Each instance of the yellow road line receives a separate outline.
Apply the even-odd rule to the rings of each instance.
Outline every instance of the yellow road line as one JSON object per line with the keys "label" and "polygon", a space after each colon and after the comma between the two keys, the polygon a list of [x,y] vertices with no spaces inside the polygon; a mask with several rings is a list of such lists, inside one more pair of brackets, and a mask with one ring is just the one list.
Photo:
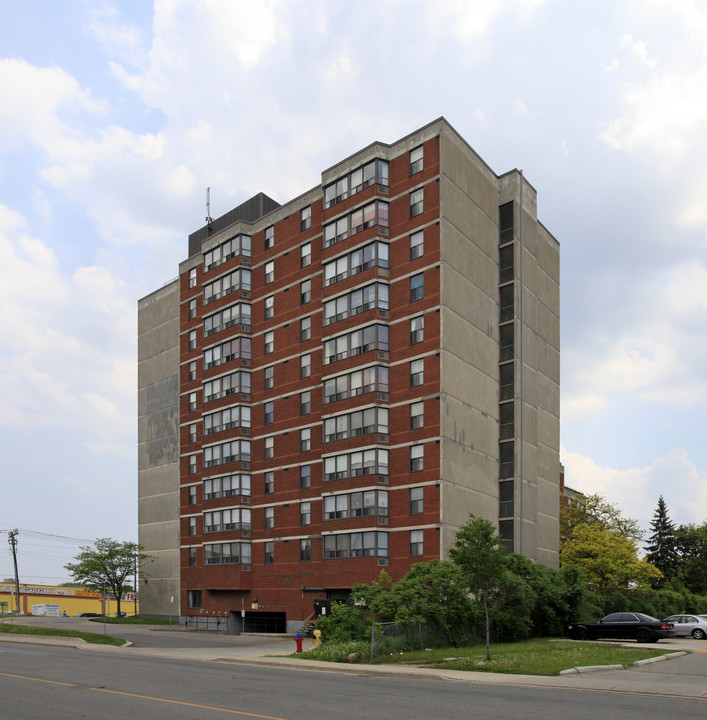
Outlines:
{"label": "yellow road line", "polygon": [[222,708],[191,703],[161,698],[129,693],[101,688],[90,688],[96,691],[155,701],[215,711],[257,718],[264,720],[284,720],[286,719],[276,717],[268,716]]}
{"label": "yellow road line", "polygon": [[12,678],[30,680],[34,681],[60,685],[71,687],[76,687],[76,685],[71,683],[67,683],[54,681],[32,677],[23,676],[11,674],[4,673],[0,673],[0,676],[8,677]]}

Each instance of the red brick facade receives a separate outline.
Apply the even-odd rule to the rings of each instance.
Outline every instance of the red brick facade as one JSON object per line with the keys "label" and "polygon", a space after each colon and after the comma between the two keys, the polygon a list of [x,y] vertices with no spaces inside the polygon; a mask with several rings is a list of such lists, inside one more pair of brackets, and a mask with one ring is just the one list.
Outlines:
{"label": "red brick facade", "polygon": [[[202,253],[182,264],[180,329],[181,567],[182,607],[186,616],[247,611],[249,617],[277,612],[291,624],[311,616],[314,600],[377,578],[382,569],[398,580],[415,562],[439,557],[439,359],[440,337],[439,217],[440,213],[439,140],[433,137],[423,144],[424,169],[411,175],[410,150],[379,158],[388,163],[389,184],[375,183],[324,209],[324,186],[306,195],[300,206],[297,200],[253,223],[238,223],[202,242]],[[374,390],[324,403],[323,380],[373,366],[388,369],[388,392]],[[389,329],[389,350],[372,349],[324,364],[324,342],[376,323]],[[389,472],[325,479],[324,458],[349,454],[363,448],[389,451]],[[324,263],[377,241],[388,245],[389,259],[324,287]],[[387,535],[387,549],[376,546],[371,556],[325,557],[324,539],[331,534],[381,531]],[[325,225],[355,212],[376,201],[388,203],[389,221],[386,227],[381,209],[376,223],[324,248]],[[351,506],[334,519],[324,518],[324,496],[350,494],[358,490],[387,492],[387,512],[377,504],[372,514],[355,516]],[[375,283],[388,288],[387,310],[379,296],[374,307],[325,324],[326,301],[352,293],[347,301],[354,308],[357,290]],[[325,419],[376,407],[388,411],[387,433],[359,427],[359,416],[350,416],[346,438],[324,441]],[[205,401],[204,383],[237,371],[250,372],[250,392]],[[203,254],[237,234],[251,236],[252,255],[238,255],[208,270],[203,263]],[[205,532],[205,512],[238,508],[251,512],[250,529]],[[204,448],[238,439],[251,442],[249,459],[206,467]],[[205,305],[204,286],[240,268],[251,272],[250,290],[233,291]],[[250,493],[205,499],[204,480],[238,473],[250,476]],[[232,427],[205,434],[204,416],[237,405],[251,409],[250,427]],[[250,561],[205,564],[205,546],[228,542],[250,543]],[[240,322],[204,337],[204,319],[238,303],[250,305],[250,323]],[[206,369],[205,350],[238,338],[251,343],[250,357],[239,357]],[[410,234],[424,228],[424,253],[411,260]],[[411,387],[411,360],[424,359],[424,382]],[[424,339],[412,344],[410,319],[424,315]],[[424,188],[423,211],[411,218],[411,191]],[[411,403],[423,401],[423,420],[411,429]],[[422,555],[411,555],[411,531],[422,531]],[[423,445],[423,461],[411,465],[411,445]],[[411,513],[411,488],[422,488],[423,497]],[[303,230],[301,210],[311,207],[311,226]],[[309,524],[301,524],[301,502],[309,502]],[[410,277],[423,274],[422,290],[412,290]],[[300,479],[300,467],[310,466],[309,488]],[[309,450],[301,448],[301,430],[310,430]],[[310,540],[309,560],[301,557],[301,540]],[[274,227],[273,247],[265,248],[265,231]],[[310,318],[310,336],[302,340],[302,319]],[[274,508],[272,527],[266,527],[265,508]],[[311,262],[303,261],[303,246],[311,242]],[[265,388],[265,368],[272,368],[272,387]],[[267,263],[275,262],[272,282],[266,282]],[[272,543],[273,561],[266,564],[266,543]],[[266,458],[266,438],[273,438],[272,457]],[[301,356],[310,354],[309,376],[303,368]],[[266,298],[273,297],[271,317],[266,317]],[[301,393],[310,391],[309,407],[303,407]],[[265,478],[272,471],[272,488],[266,488]],[[358,169],[353,161],[341,177]],[[362,152],[362,166],[374,158]],[[272,353],[265,349],[272,331]]]}

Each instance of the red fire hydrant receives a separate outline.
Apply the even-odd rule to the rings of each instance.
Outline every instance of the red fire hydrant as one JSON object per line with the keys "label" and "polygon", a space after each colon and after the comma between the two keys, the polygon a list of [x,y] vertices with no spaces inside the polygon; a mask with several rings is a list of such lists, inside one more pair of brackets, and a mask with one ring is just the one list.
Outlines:
{"label": "red fire hydrant", "polygon": [[298,632],[295,636],[296,648],[296,652],[302,652],[303,637],[301,633]]}

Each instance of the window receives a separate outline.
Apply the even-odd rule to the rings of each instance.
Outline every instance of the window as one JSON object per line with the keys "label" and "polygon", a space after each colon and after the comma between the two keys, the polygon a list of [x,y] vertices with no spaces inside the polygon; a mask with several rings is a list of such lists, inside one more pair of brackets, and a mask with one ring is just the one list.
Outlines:
{"label": "window", "polygon": [[324,559],[337,558],[368,557],[388,557],[388,534],[384,532],[356,532],[348,534],[324,535]]}
{"label": "window", "polygon": [[211,315],[205,316],[203,326],[204,336],[208,337],[220,331],[234,326],[239,324],[251,326],[251,308],[249,304],[245,303],[238,303],[233,305],[226,307]]}
{"label": "window", "polygon": [[386,242],[376,241],[324,264],[324,286],[326,287],[374,267],[389,268],[390,264],[389,257],[389,246]]}
{"label": "window", "polygon": [[245,393],[249,394],[251,390],[251,380],[250,373],[243,371],[238,371],[205,383],[203,387],[204,397],[204,402],[209,402],[237,393]]}
{"label": "window", "polygon": [[300,264],[302,268],[310,265],[312,260],[311,256],[311,252],[312,248],[311,243],[304,243],[300,248]]}
{"label": "window", "polygon": [[512,439],[514,436],[514,402],[500,403],[499,410],[499,436],[500,440]]}
{"label": "window", "polygon": [[424,296],[424,275],[421,273],[410,277],[410,301],[413,302],[422,299]]}
{"label": "window", "polygon": [[270,401],[265,403],[264,410],[264,425],[272,424],[274,421],[274,401]]}
{"label": "window", "polygon": [[188,608],[202,608],[202,590],[187,590],[187,604]]}
{"label": "window", "polygon": [[271,471],[267,471],[269,472],[264,473],[264,494],[270,494],[274,493],[274,473]]}
{"label": "window", "polygon": [[424,235],[423,231],[414,232],[410,237],[410,260],[413,260],[424,255]]}
{"label": "window", "polygon": [[250,359],[252,351],[252,343],[250,337],[238,337],[205,350],[203,354],[204,369],[209,369],[239,359]]}
{"label": "window", "polygon": [[327,495],[323,497],[323,517],[325,521],[348,518],[375,516],[388,517],[389,495],[388,491],[378,490],[368,490],[345,494]]}
{"label": "window", "polygon": [[274,541],[269,541],[264,543],[264,564],[274,564]]}
{"label": "window", "polygon": [[264,234],[264,249],[266,250],[272,248],[274,244],[274,226],[269,226],[271,227],[266,228]]}
{"label": "window", "polygon": [[344,240],[348,237],[363,231],[376,225],[387,228],[389,224],[389,203],[378,200],[356,209],[332,222],[324,226],[324,248],[329,247]]}
{"label": "window", "polygon": [[204,565],[219,564],[242,564],[249,565],[251,561],[251,543],[227,542],[225,543],[208,544],[204,545]]}
{"label": "window", "polygon": [[193,485],[188,488],[188,505],[195,505],[197,501],[197,493],[196,486]]}
{"label": "window", "polygon": [[251,476],[248,474],[234,474],[209,479],[204,481],[203,487],[204,497],[205,500],[217,499],[223,497],[229,497],[241,495],[246,496],[250,496],[251,492]]}
{"label": "window", "polygon": [[499,244],[504,244],[513,241],[514,231],[514,205],[512,201],[499,207]]}
{"label": "window", "polygon": [[300,525],[309,525],[311,520],[311,507],[310,502],[300,502]]}
{"label": "window", "polygon": [[424,426],[424,401],[421,401],[410,404],[410,429],[418,429]]}
{"label": "window", "polygon": [[386,188],[389,184],[389,165],[386,160],[373,160],[326,186],[324,191],[325,209],[332,207],[348,197],[354,195],[375,183]]}
{"label": "window", "polygon": [[376,349],[381,352],[389,351],[389,326],[376,324],[324,341],[324,364],[329,364]]}
{"label": "window", "polygon": [[424,467],[424,445],[413,445],[410,449],[410,471],[422,471]]}
{"label": "window", "polygon": [[415,174],[423,170],[423,148],[424,147],[420,146],[410,151],[410,175]]}
{"label": "window", "polygon": [[410,193],[410,218],[415,217],[423,213],[424,197],[424,190],[421,188]]}
{"label": "window", "polygon": [[[325,443],[372,434],[387,435],[389,431],[389,412],[387,408],[377,407],[371,407],[366,409],[328,418],[324,421],[324,436],[323,440]],[[387,441],[387,437],[380,440]]]}
{"label": "window", "polygon": [[310,539],[300,539],[300,562],[306,562],[310,561],[311,557],[311,543]]}
{"label": "window", "polygon": [[196,268],[192,268],[189,272],[189,288],[192,288],[196,286],[197,282],[197,272]]}
{"label": "window", "polygon": [[424,340],[424,316],[418,316],[410,320],[410,343],[411,345],[419,343]]}
{"label": "window", "polygon": [[274,350],[274,331],[269,331],[264,334],[264,354],[271,354]]}
{"label": "window", "polygon": [[188,442],[191,443],[195,443],[196,441],[196,424],[194,423],[189,425],[188,432]]}
{"label": "window", "polygon": [[189,548],[189,552],[188,563],[189,567],[195,567],[196,565],[196,548]]}
{"label": "window", "polygon": [[311,337],[311,317],[306,317],[300,320],[300,341],[303,342],[309,340]]}
{"label": "window", "polygon": [[251,271],[248,269],[237,269],[230,273],[221,277],[215,281],[205,284],[203,288],[204,300],[204,304],[208,304],[220,298],[228,295],[237,291],[247,291],[251,290]]}
{"label": "window", "polygon": [[382,475],[389,475],[389,451],[385,449],[370,449],[341,455],[331,456],[324,459],[324,481],[330,481],[352,477],[357,477],[377,474]]}
{"label": "window", "polygon": [[423,498],[424,496],[424,488],[420,487],[410,488],[410,514],[419,514],[423,512],[424,506]]}
{"label": "window", "polygon": [[249,440],[234,440],[211,446],[204,448],[204,467],[208,468],[234,462],[250,462],[251,458],[251,444]]}
{"label": "window", "polygon": [[264,318],[269,319],[273,317],[274,313],[274,296],[269,296],[265,298],[264,305]]}
{"label": "window", "polygon": [[500,386],[499,393],[499,399],[500,401],[512,399],[514,396],[514,363],[507,363],[500,366],[499,371],[500,380],[499,381]]}
{"label": "window", "polygon": [[264,529],[274,529],[274,506],[269,506],[264,508]]}
{"label": "window", "polygon": [[300,488],[303,489],[309,488],[311,485],[311,465],[304,465],[300,467]]}
{"label": "window", "polygon": [[300,394],[300,415],[308,415],[311,411],[311,391],[305,391]]}
{"label": "window", "polygon": [[189,393],[188,400],[188,408],[189,412],[193,412],[196,410],[197,402],[197,392]]}
{"label": "window", "polygon": [[233,406],[203,416],[203,434],[208,435],[238,427],[251,428],[251,408],[247,406]]}
{"label": "window", "polygon": [[512,478],[514,474],[514,441],[505,442],[499,443],[499,478]]}
{"label": "window", "polygon": [[309,377],[311,374],[311,354],[305,354],[300,357],[300,377],[303,378]]}
{"label": "window", "polygon": [[300,229],[301,231],[305,231],[311,227],[311,206],[302,209],[300,214],[301,218]]}
{"label": "window", "polygon": [[514,484],[513,480],[502,482],[499,483],[499,517],[502,518],[514,517]]}
{"label": "window", "polygon": [[423,556],[423,530],[411,530],[410,533],[410,556]]}
{"label": "window", "polygon": [[[324,303],[324,325],[328,325],[375,308],[388,311],[389,307],[389,286],[384,283],[377,282],[342,295]],[[387,313],[379,313],[378,315],[387,317]]]}
{"label": "window", "polygon": [[196,330],[189,331],[188,340],[188,349],[193,351],[196,347],[197,341],[197,335]]}
{"label": "window", "polygon": [[499,322],[503,323],[514,319],[514,287],[512,283],[499,288],[500,311]]}
{"label": "window", "polygon": [[268,460],[273,458],[274,454],[274,436],[269,436],[264,439],[264,459]]}
{"label": "window", "polygon": [[265,263],[264,276],[264,284],[268,284],[273,282],[274,278],[274,261],[269,261]]}
{"label": "window", "polygon": [[311,428],[308,428],[300,430],[300,452],[308,452],[311,448]]}
{"label": "window", "polygon": [[323,398],[325,404],[373,392],[384,393],[389,393],[389,369],[384,366],[374,366],[325,380],[323,384]]}
{"label": "window", "polygon": [[189,536],[194,536],[197,534],[196,517],[188,517],[188,532]]}
{"label": "window", "polygon": [[193,361],[189,363],[188,368],[188,381],[192,381],[196,380],[196,369],[197,365],[196,361]]}
{"label": "window", "polygon": [[190,455],[188,459],[188,474],[191,475],[196,474],[197,460],[197,455]]}
{"label": "window", "polygon": [[264,369],[264,374],[263,385],[265,390],[272,389],[274,382],[274,366],[269,366]]}
{"label": "window", "polygon": [[197,309],[197,301],[196,299],[192,299],[189,303],[188,310],[188,315],[189,319],[192,319],[196,317]]}
{"label": "window", "polygon": [[311,280],[306,280],[300,283],[300,303],[305,304],[311,301]]}
{"label": "window", "polygon": [[419,359],[410,362],[410,386],[413,387],[422,385],[424,381],[424,359]]}

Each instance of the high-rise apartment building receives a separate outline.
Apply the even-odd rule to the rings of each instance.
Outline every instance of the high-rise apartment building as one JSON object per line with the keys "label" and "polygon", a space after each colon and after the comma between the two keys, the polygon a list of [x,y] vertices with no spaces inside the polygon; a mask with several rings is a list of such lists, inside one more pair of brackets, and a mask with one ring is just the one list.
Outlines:
{"label": "high-rise apartment building", "polygon": [[375,580],[383,568],[397,580],[416,562],[443,557],[470,513],[492,520],[509,550],[557,568],[559,527],[559,244],[537,220],[536,191],[516,169],[498,177],[443,118],[392,144],[374,143],[323,172],[320,185],[282,205],[261,194],[193,233],[177,280],[139,301],[140,541],[156,559],[141,593],[143,613],[227,618],[232,632],[250,629],[297,630],[311,614],[315,600],[343,598],[354,583]]}

